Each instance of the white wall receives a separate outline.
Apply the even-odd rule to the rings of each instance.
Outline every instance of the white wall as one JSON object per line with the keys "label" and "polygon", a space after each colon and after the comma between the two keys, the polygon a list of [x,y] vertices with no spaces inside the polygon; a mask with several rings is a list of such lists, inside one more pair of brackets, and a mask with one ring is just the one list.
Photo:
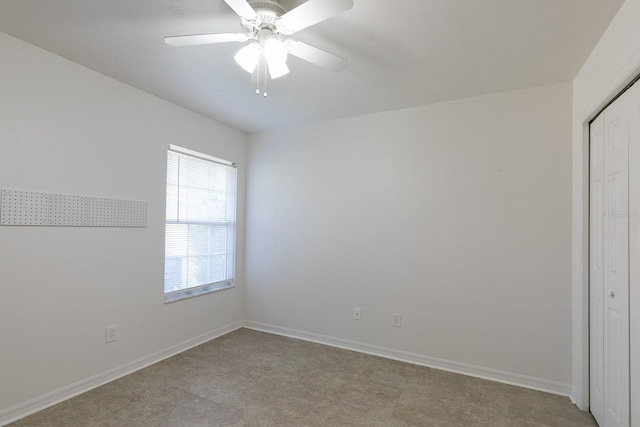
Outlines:
{"label": "white wall", "polygon": [[[567,83],[355,118],[250,136],[247,204],[246,315],[252,326],[362,348],[361,344],[410,359],[431,362],[562,393],[570,392],[571,372],[571,85]],[[391,327],[391,312],[403,314],[403,328]],[[350,317],[353,307],[362,307],[362,320],[356,322]]]}
{"label": "white wall", "polygon": [[[573,318],[574,357],[573,390],[572,396],[580,408],[588,410],[588,245],[588,121],[635,76],[640,72],[640,0],[626,0],[573,82],[573,132],[574,136],[573,155]],[[632,319],[632,346],[640,355],[640,310]],[[632,394],[634,401],[631,406],[636,409],[635,419],[640,420],[640,376],[636,374],[633,380],[638,393]],[[631,307],[640,307],[640,290],[631,289]]]}
{"label": "white wall", "polygon": [[[0,33],[0,188],[18,189],[141,200],[148,201],[148,227],[141,229],[100,228],[0,227],[0,422],[58,397],[62,391],[71,393],[88,384],[86,379],[105,380],[122,366],[134,367],[136,363],[188,343],[230,328],[243,317],[242,275],[237,288],[167,305],[163,304],[164,218],[166,151],[169,144],[176,144],[239,162],[239,241],[238,272],[243,272],[244,179],[246,159],[246,135]],[[119,339],[115,344],[104,344],[105,326],[119,324]]]}

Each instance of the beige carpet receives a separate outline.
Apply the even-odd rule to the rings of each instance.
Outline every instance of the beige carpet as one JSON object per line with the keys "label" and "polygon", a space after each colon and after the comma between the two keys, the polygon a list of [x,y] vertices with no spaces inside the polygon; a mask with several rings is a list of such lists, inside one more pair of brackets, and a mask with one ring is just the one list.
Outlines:
{"label": "beige carpet", "polygon": [[234,332],[16,422],[13,426],[359,426],[595,426],[592,416],[577,409],[567,398],[320,345],[244,329]]}

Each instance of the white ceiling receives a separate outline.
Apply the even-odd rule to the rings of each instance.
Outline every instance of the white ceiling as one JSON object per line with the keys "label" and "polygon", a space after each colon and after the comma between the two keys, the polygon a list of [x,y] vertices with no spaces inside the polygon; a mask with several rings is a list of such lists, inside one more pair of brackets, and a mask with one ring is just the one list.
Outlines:
{"label": "white ceiling", "polygon": [[[287,60],[292,73],[270,83],[268,99],[257,96],[249,76],[232,59],[241,45],[236,43],[176,48],[165,44],[162,37],[173,35],[240,31],[239,19],[223,0],[0,0],[0,30],[111,77],[244,131],[253,132],[329,120],[572,80],[624,0],[354,0],[354,9],[297,33],[296,38],[349,59],[349,67],[339,74],[326,71],[293,57]],[[280,0],[287,9],[299,4],[303,0]]]}

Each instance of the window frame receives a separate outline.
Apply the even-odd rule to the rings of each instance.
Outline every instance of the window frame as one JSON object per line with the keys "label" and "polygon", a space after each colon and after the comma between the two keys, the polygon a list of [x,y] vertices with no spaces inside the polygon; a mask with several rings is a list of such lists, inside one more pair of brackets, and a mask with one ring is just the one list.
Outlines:
{"label": "window frame", "polygon": [[232,199],[228,203],[232,210],[232,213],[226,221],[207,221],[206,225],[213,225],[217,223],[228,227],[228,237],[226,241],[228,247],[230,247],[226,254],[232,258],[226,262],[231,263],[230,272],[227,279],[221,281],[188,287],[183,289],[167,292],[165,290],[166,283],[163,278],[163,294],[165,303],[169,303],[189,298],[233,288],[235,287],[236,246],[237,204],[237,164],[233,162],[193,150],[174,145],[169,145],[167,152],[167,170],[165,176],[165,220],[164,224],[165,236],[164,244],[165,248],[164,267],[166,276],[167,261],[167,226],[178,224],[202,224],[203,221],[191,220],[168,220],[167,209],[167,205],[169,201],[169,192],[167,191],[169,174],[168,166],[170,153],[173,152],[179,155],[186,156],[219,164],[234,169],[232,177],[232,188],[228,186],[226,195]]}

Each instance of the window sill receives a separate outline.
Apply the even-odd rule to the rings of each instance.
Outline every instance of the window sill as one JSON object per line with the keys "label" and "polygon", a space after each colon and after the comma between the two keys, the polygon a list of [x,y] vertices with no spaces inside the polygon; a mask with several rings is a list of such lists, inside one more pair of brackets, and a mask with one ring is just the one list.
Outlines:
{"label": "window sill", "polygon": [[217,292],[233,288],[235,287],[235,283],[232,281],[228,281],[230,282],[219,283],[181,290],[165,294],[164,295],[164,303],[166,304],[203,295]]}

